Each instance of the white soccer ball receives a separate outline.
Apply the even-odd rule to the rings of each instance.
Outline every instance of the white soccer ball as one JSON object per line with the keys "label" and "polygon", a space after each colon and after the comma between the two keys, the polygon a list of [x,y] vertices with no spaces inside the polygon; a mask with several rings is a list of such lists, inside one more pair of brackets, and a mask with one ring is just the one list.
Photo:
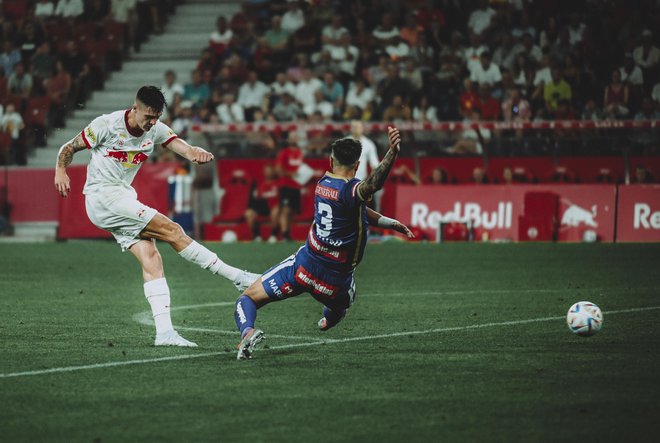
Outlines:
{"label": "white soccer ball", "polygon": [[587,337],[592,336],[599,332],[602,327],[603,321],[603,315],[599,307],[593,303],[586,301],[581,301],[572,305],[568,311],[566,320],[569,328],[572,332],[580,336]]}

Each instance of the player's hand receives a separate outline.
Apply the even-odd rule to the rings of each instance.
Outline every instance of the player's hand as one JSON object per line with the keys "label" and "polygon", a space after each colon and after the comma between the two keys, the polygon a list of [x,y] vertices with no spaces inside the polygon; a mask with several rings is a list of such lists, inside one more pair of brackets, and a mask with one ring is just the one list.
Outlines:
{"label": "player's hand", "polygon": [[400,143],[401,139],[399,131],[396,127],[388,127],[388,134],[390,145],[390,149],[394,150],[397,152],[401,151],[400,150]]}
{"label": "player's hand", "polygon": [[57,170],[55,174],[55,179],[54,181],[55,187],[58,192],[63,198],[67,197],[70,190],[70,180],[66,172]]}
{"label": "player's hand", "polygon": [[192,151],[192,155],[190,161],[197,164],[204,164],[210,162],[214,160],[214,155],[209,152],[199,147],[193,147]]}
{"label": "player's hand", "polygon": [[407,237],[411,239],[415,237],[414,233],[405,225],[401,223],[397,220],[392,228],[392,229],[407,236]]}

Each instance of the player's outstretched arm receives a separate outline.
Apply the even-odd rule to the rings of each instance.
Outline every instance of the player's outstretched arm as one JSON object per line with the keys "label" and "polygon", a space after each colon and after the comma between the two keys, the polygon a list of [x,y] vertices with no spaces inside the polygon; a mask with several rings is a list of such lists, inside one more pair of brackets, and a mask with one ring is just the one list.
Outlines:
{"label": "player's outstretched arm", "polygon": [[193,163],[200,164],[207,163],[214,160],[213,154],[197,146],[192,146],[184,140],[176,138],[167,145],[167,148],[180,155]]}
{"label": "player's outstretched arm", "polygon": [[394,127],[388,127],[389,144],[390,142],[389,148],[384,158],[365,180],[360,185],[359,190],[360,194],[364,200],[369,200],[374,193],[382,188],[392,168],[400,149],[400,137],[399,130]]}
{"label": "player's outstretched arm", "polygon": [[367,207],[367,215],[368,221],[370,225],[394,230],[405,235],[409,238],[414,238],[414,235],[407,226],[395,219],[383,216],[383,215]]}
{"label": "player's outstretched arm", "polygon": [[58,152],[55,173],[54,185],[56,189],[62,197],[66,198],[70,190],[70,180],[66,172],[66,167],[71,164],[74,154],[79,151],[84,150],[86,146],[81,134],[78,134],[77,136],[62,146]]}

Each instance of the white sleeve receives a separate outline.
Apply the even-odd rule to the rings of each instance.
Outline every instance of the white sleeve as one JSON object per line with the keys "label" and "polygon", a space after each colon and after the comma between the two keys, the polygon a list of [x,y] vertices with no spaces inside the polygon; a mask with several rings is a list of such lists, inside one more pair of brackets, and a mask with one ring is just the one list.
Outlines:
{"label": "white sleeve", "polygon": [[95,119],[82,130],[81,134],[84,142],[88,149],[95,149],[102,145],[109,134],[108,122],[104,115]]}
{"label": "white sleeve", "polygon": [[161,145],[166,146],[173,140],[177,138],[176,133],[172,129],[162,122],[158,121],[155,127],[154,145]]}
{"label": "white sleeve", "polygon": [[373,143],[370,139],[368,143],[370,147],[367,152],[367,161],[369,165],[372,169],[378,166],[379,162],[378,154],[377,153],[377,149],[374,143]]}

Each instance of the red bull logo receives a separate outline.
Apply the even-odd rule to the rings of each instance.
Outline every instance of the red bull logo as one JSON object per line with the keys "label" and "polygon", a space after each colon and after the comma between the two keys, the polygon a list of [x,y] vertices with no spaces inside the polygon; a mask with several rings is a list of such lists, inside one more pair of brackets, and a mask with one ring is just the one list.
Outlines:
{"label": "red bull logo", "polygon": [[595,219],[597,212],[597,206],[593,204],[592,210],[589,211],[574,204],[571,204],[562,215],[561,225],[565,226],[576,227],[582,224],[590,227],[597,228],[599,223]]}
{"label": "red bull logo", "polygon": [[144,162],[148,159],[148,155],[142,152],[138,151],[122,151],[108,150],[105,156],[111,158],[125,167],[133,167],[138,166]]}

